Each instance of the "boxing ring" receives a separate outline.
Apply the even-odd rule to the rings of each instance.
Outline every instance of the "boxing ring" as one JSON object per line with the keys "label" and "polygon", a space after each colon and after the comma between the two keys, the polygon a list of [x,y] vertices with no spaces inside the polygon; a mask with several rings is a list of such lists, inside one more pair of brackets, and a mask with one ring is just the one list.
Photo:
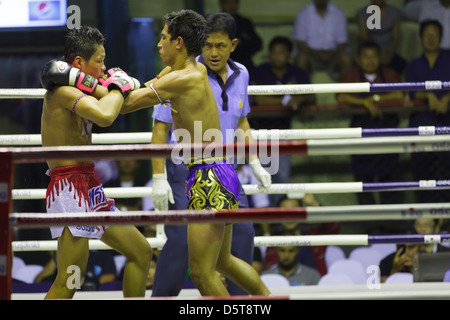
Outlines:
{"label": "boxing ring", "polygon": [[[170,157],[174,145],[150,145],[151,133],[115,133],[111,134],[93,134],[93,146],[35,147],[40,144],[40,135],[5,135],[0,137],[0,299],[25,299],[19,295],[12,294],[11,273],[13,251],[47,251],[56,249],[56,241],[12,241],[12,228],[43,228],[53,225],[81,224],[90,225],[134,224],[133,225],[240,222],[267,222],[298,221],[309,223],[340,221],[409,220],[420,218],[448,218],[450,214],[450,203],[415,203],[392,205],[329,206],[319,207],[243,209],[219,212],[183,210],[175,211],[130,211],[118,214],[99,212],[86,214],[72,213],[57,214],[12,212],[12,201],[45,198],[45,189],[13,189],[14,163],[33,163],[59,159],[90,159],[94,160],[126,158],[147,159],[155,156]],[[258,153],[262,148],[275,147],[280,154],[309,156],[430,152],[450,151],[450,127],[420,127],[407,128],[364,129],[360,128],[293,130],[261,130],[252,132],[256,142],[251,144],[238,143],[214,146],[224,152]],[[362,285],[327,287],[312,286],[271,289],[275,298],[284,299],[411,299],[450,299],[450,285],[446,283],[416,283],[408,285],[395,285],[381,284],[382,289],[374,290]],[[306,245],[310,246],[333,245],[369,245],[375,243],[450,243],[450,234],[409,234],[405,235],[338,235],[255,237],[255,246]],[[450,189],[450,180],[422,180],[379,183],[349,182],[345,183],[273,184],[265,194],[306,193],[329,193]],[[422,83],[371,84],[366,83],[269,86],[249,86],[249,94],[303,94],[333,92],[383,92],[391,90],[450,90],[450,82],[429,81]],[[45,89],[0,89],[0,98],[5,99],[25,98],[30,99],[42,99]],[[105,194],[112,198],[149,196],[152,188],[142,187],[128,188],[105,188]],[[78,292],[74,298],[105,298],[118,299],[122,293],[89,293]],[[153,248],[163,248],[165,237],[160,228],[157,237],[147,239]],[[198,299],[198,291],[183,291],[179,299]],[[262,192],[255,185],[243,185],[245,192],[249,195]],[[90,249],[109,249],[101,241],[90,240]],[[191,153],[201,152],[207,145],[190,146]]]}

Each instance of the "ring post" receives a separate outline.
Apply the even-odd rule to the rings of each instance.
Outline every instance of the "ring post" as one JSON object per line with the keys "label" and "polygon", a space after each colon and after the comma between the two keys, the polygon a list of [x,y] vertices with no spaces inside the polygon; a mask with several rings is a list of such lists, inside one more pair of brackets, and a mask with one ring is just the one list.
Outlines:
{"label": "ring post", "polygon": [[13,172],[14,168],[12,160],[12,152],[8,148],[3,148],[0,151],[0,300],[10,300],[12,291],[12,282],[11,278],[12,266],[12,249],[11,245],[12,241],[12,231],[9,225],[9,214],[12,208],[12,196],[11,198]]}

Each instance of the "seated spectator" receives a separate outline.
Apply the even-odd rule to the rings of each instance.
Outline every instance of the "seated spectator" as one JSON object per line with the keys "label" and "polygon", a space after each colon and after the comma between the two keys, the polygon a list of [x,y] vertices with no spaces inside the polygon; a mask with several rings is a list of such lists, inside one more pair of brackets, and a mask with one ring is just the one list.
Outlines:
{"label": "seated spectator", "polygon": [[[450,53],[445,51],[440,48],[443,32],[442,24],[436,20],[428,20],[420,24],[419,32],[423,53],[421,56],[408,63],[405,73],[405,82],[421,82],[431,80],[450,81]],[[410,91],[409,95],[411,99],[424,101],[422,102],[429,108],[425,111],[411,113],[409,123],[409,127],[430,126],[448,126],[450,123],[450,114],[449,110],[450,100],[450,92],[445,90],[428,90],[426,91]],[[411,156],[414,179],[420,180],[441,179],[446,179],[450,171],[450,152],[427,152],[425,153],[413,153]],[[418,191],[418,201],[423,202],[446,202],[450,200],[449,193],[444,190],[437,190],[433,191]]]}
{"label": "seated spectator", "polygon": [[[258,185],[259,182],[254,175],[251,168],[248,164],[242,165],[237,165],[237,175],[241,185]],[[269,194],[258,193],[256,194],[247,195],[248,201],[248,208],[257,208],[270,207]],[[260,224],[254,224],[255,230],[255,235],[259,236],[262,235],[268,231],[268,225],[264,223]]]}
{"label": "seated spectator", "polygon": [[[406,82],[420,82],[430,80],[436,80],[447,81],[450,79],[450,75],[447,71],[450,65],[450,56],[447,52],[443,51],[440,47],[444,30],[441,23],[436,20],[428,20],[421,23],[419,32],[423,53],[421,56],[413,60],[408,64],[405,75]],[[437,91],[411,91],[409,94],[411,99],[416,99],[425,100],[429,106],[429,111],[437,115],[446,115],[449,101],[450,101],[450,93],[447,91]]]}
{"label": "seated spectator", "polygon": [[[286,236],[291,235],[295,236],[304,235],[337,234],[340,232],[340,223],[334,222],[327,222],[329,223],[309,224],[302,227],[299,223],[291,223],[273,224],[271,229],[272,234],[277,235],[282,235]],[[321,275],[327,274],[327,269],[324,257],[327,246],[304,246],[299,251],[297,258],[298,262],[316,270]],[[279,207],[289,208],[305,206],[320,206],[320,204],[312,194],[305,194],[303,199],[290,198],[286,197],[282,198],[279,204]],[[265,253],[263,265],[263,270],[268,270],[277,264],[278,259],[276,247],[267,247]]]}
{"label": "seated spectator", "polygon": [[34,280],[34,283],[47,282],[52,283],[54,280],[56,276],[57,271],[56,258],[56,252],[54,251],[48,251],[48,258],[49,258],[42,271],[38,274]]}
{"label": "seated spectator", "polygon": [[[441,232],[441,228],[443,223],[443,219],[419,218],[414,220],[413,226],[416,233],[421,234],[436,234]],[[429,243],[423,245],[423,251],[431,253],[441,251],[448,251],[445,246],[443,246],[440,244]]]}
{"label": "seated spectator", "polygon": [[380,15],[380,28],[368,28],[367,22],[372,13],[370,10],[368,14],[367,12],[368,5],[361,8],[357,14],[357,20],[360,40],[365,41],[370,40],[378,44],[381,50],[380,58],[380,62],[382,66],[391,68],[401,75],[406,67],[407,61],[397,53],[401,35],[400,28],[401,18],[402,18],[400,9],[393,5],[387,4],[385,0],[371,0],[369,5],[375,5],[379,7],[381,12]]}
{"label": "seated spectator", "polygon": [[[97,291],[100,285],[107,282],[111,282],[116,280],[116,267],[113,256],[114,254],[112,250],[90,250],[88,261],[83,279],[81,279],[81,291]],[[53,282],[57,273],[56,262],[57,264],[56,255],[52,252],[48,261],[41,273],[37,275],[34,281],[35,283],[46,282]]]}
{"label": "seated spectator", "polygon": [[238,40],[238,44],[235,50],[231,53],[230,57],[231,59],[244,65],[250,73],[254,66],[252,58],[256,53],[262,49],[262,40],[255,30],[253,23],[250,19],[239,14],[239,0],[218,0],[222,11],[228,13],[234,17],[236,24],[236,37]]}
{"label": "seated spectator", "polygon": [[[355,93],[340,93],[336,95],[338,102],[352,105],[363,110],[365,112],[352,115],[350,127],[375,128],[384,128],[397,127],[399,124],[399,116],[393,113],[389,114],[383,112],[383,107],[377,104],[379,101],[403,99],[404,95],[402,91],[393,91],[385,93],[379,94]],[[357,62],[358,66],[345,75],[340,81],[345,83],[362,82],[380,83],[389,82],[400,82],[401,78],[394,70],[380,65],[380,49],[378,45],[371,41],[366,41],[360,45],[358,51]],[[396,170],[398,161],[398,154],[387,154],[385,155],[352,155],[351,160],[352,171],[354,175],[355,181],[370,182],[384,182],[391,181]],[[372,204],[376,203],[373,193],[358,193],[358,199],[360,204]],[[384,192],[380,194],[380,203],[398,203],[397,194]]]}
{"label": "seated spectator", "polygon": [[403,18],[408,21],[417,22],[419,21],[419,18],[421,10],[422,4],[429,0],[405,0],[403,6],[402,10]]}
{"label": "seated spectator", "polygon": [[96,291],[100,285],[107,282],[111,282],[116,280],[116,267],[113,256],[113,253],[108,250],[104,251],[91,250],[89,256],[88,262],[83,282],[81,286],[81,291]]}
{"label": "seated spectator", "polygon": [[312,0],[314,1],[298,12],[294,26],[294,33],[293,37],[296,42],[298,48],[297,65],[308,72],[313,72],[319,70],[327,71],[331,77],[337,80],[351,68],[352,62],[347,45],[348,41],[347,24],[347,18],[341,9],[327,0]]}
{"label": "seated spectator", "polygon": [[[276,36],[271,41],[269,45],[269,62],[261,64],[254,69],[250,76],[250,85],[273,85],[278,84],[282,85],[289,84],[310,84],[310,79],[308,74],[302,69],[290,63],[293,49],[293,44],[289,38],[282,36]],[[315,99],[314,95],[305,95],[254,95],[255,105],[281,105],[289,107],[294,111],[304,106],[315,103]],[[290,128],[290,121],[293,117],[286,117],[281,125],[281,129],[286,129]],[[274,121],[271,118],[265,122]],[[260,128],[266,128],[268,124]]]}
{"label": "seated spectator", "polygon": [[[152,258],[150,262],[150,266],[147,279],[146,282],[146,289],[148,290],[152,289],[154,281],[155,272],[157,260],[157,255],[152,255]],[[123,274],[122,272],[122,276],[123,278]]]}
{"label": "seated spectator", "polygon": [[385,258],[380,262],[380,272],[381,282],[383,282],[392,274],[400,272],[404,272],[413,273],[413,255],[418,252],[423,252],[423,244],[408,243],[406,244],[398,244],[396,252],[391,254]]}
{"label": "seated spectator", "polygon": [[[380,263],[380,274],[382,283],[389,276],[398,272],[406,272],[413,273],[413,257],[416,252],[428,252],[432,253],[449,252],[450,248],[447,247],[440,244],[420,244],[408,243],[406,244],[399,244],[397,247],[397,251],[384,258]],[[440,219],[420,218],[415,220],[413,225],[415,233],[428,234],[439,233],[441,223]]]}
{"label": "seated spectator", "polygon": [[[286,37],[277,36],[272,39],[269,45],[269,62],[256,66],[250,76],[250,85],[275,85],[298,84],[309,84],[310,80],[308,74],[303,70],[290,63],[291,55],[293,48],[292,42]],[[257,112],[253,113],[249,121],[252,128],[257,130],[262,129],[290,129],[293,116],[296,112],[303,113],[303,109],[315,101],[315,95],[254,95],[254,101],[257,106],[267,105],[284,106],[269,116],[265,115],[258,116]],[[287,155],[280,155],[278,158],[280,170],[272,176],[272,183],[291,183],[291,156]],[[275,207],[282,195],[270,194],[270,207]]]}
{"label": "seated spectator", "polygon": [[297,258],[300,248],[295,246],[282,246],[277,248],[277,257],[278,262],[276,266],[269,270],[262,273],[263,274],[278,274],[282,275],[288,279],[291,286],[310,285],[316,285],[320,279],[320,274],[314,269],[302,264],[298,262]]}
{"label": "seated spectator", "polygon": [[442,26],[443,31],[442,34],[442,39],[440,44],[440,48],[445,50],[450,51],[450,0],[428,0],[423,2],[420,13],[418,22],[421,23],[428,20],[435,20],[439,21]]}
{"label": "seated spectator", "polygon": [[[116,161],[116,166],[118,170],[118,177],[109,181],[104,184],[104,188],[117,187],[124,187],[128,188],[142,186],[146,184],[147,180],[139,174],[140,161],[135,159],[121,159]],[[115,198],[115,206],[121,211],[131,211],[142,210],[142,198]]]}
{"label": "seated spectator", "polygon": [[117,167],[116,162],[115,160],[97,160],[99,161],[95,161],[95,174],[104,186],[107,182],[118,178],[118,171]]}

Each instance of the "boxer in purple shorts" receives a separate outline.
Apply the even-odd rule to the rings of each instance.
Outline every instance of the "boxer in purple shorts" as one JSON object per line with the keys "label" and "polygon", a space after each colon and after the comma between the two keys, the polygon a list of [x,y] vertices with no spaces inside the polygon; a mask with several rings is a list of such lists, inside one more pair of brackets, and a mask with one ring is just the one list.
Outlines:
{"label": "boxer in purple shorts", "polygon": [[[160,56],[166,66],[155,79],[146,82],[148,89],[136,90],[129,95],[122,108],[121,113],[133,112],[159,103],[171,108],[175,138],[179,144],[184,139],[179,135],[187,133],[185,143],[191,144],[204,143],[222,143],[222,137],[216,135],[212,139],[208,134],[209,130],[220,130],[221,126],[216,101],[210,85],[206,67],[202,64],[196,61],[196,56],[201,53],[202,48],[206,41],[206,19],[192,10],[182,10],[167,14],[164,18],[164,25],[158,47]],[[187,228],[188,257],[190,277],[196,287],[203,296],[228,296],[229,293],[219,277],[218,272],[235,283],[248,293],[254,295],[269,295],[270,292],[252,266],[231,254],[232,224],[214,223],[190,223]],[[221,182],[225,184],[224,173],[220,173]],[[194,181],[193,188],[199,186],[198,181]],[[235,178],[235,183],[237,188],[239,179]],[[228,168],[227,164],[219,167]],[[214,173],[214,169],[206,172]],[[204,192],[197,188],[197,192]]]}
{"label": "boxer in purple shorts", "polygon": [[239,203],[240,184],[237,176],[231,165],[222,160],[218,162],[195,164],[188,165],[189,173],[186,181],[189,200],[188,208],[195,210],[210,210],[233,209],[238,209]]}
{"label": "boxer in purple shorts", "polygon": [[[250,112],[250,106],[247,91],[249,76],[247,69],[241,64],[230,59],[230,55],[237,44],[235,19],[230,15],[225,13],[211,13],[206,17],[208,28],[208,39],[202,49],[202,54],[195,58],[207,67],[209,82],[215,98],[220,121],[220,129],[222,133],[223,143],[229,143],[235,141],[235,134],[229,132],[246,131],[250,128],[247,116]],[[187,230],[186,226],[178,225],[165,225],[164,229],[167,240],[158,257],[151,297],[175,296],[179,294],[185,282],[188,265]],[[156,210],[187,210],[189,200],[186,194],[186,180],[189,170],[184,164],[175,164],[172,159],[158,158],[152,158],[153,183],[152,202]],[[231,251],[232,255],[252,265],[253,260],[255,230],[252,223],[237,223],[232,226],[232,238]],[[152,115],[155,121],[153,127],[152,144],[177,143],[173,133],[173,122],[171,109],[158,104]],[[257,181],[265,187],[270,188],[271,177],[263,168],[255,163],[251,170]],[[226,288],[231,295],[244,295],[248,293],[233,282],[226,278]],[[244,191],[241,183],[239,199],[239,208],[249,208],[249,200]],[[228,159],[237,173],[237,163]],[[260,207],[268,206],[264,201],[254,205]]]}

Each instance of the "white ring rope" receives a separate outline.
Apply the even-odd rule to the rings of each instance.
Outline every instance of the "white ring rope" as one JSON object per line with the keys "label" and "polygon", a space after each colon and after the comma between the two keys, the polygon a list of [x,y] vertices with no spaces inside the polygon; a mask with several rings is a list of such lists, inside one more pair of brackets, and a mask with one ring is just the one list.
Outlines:
{"label": "white ring rope", "polygon": [[[448,234],[432,234],[414,235],[415,239],[420,237],[424,239],[416,239],[409,242],[407,236],[400,235],[391,235],[396,238],[389,241],[390,235],[345,234],[332,234],[330,235],[319,235],[279,236],[258,236],[254,237],[254,247],[267,246],[273,246],[275,247],[284,246],[367,246],[373,244],[370,238],[380,238],[385,241],[378,243],[404,243],[408,242],[419,243],[440,243],[449,244]],[[36,240],[34,241],[12,241],[12,250],[16,252],[33,251],[55,251],[57,248],[57,240]],[[164,234],[163,236],[149,237],[147,239],[152,248],[161,249],[164,245],[167,239]],[[107,250],[112,249],[100,240],[89,239],[89,246],[90,250]]]}
{"label": "white ring rope", "polygon": [[[450,130],[443,130],[439,127],[429,126],[416,128],[364,129],[360,127],[356,128],[300,129],[288,129],[252,130],[252,136],[254,140],[295,140],[320,139],[364,138],[364,130],[375,130],[382,131],[391,130],[390,135],[394,134],[399,135],[399,132],[409,130],[405,135],[424,136],[445,135],[450,134]],[[92,133],[92,144],[115,144],[138,143],[150,143],[152,138],[152,132],[126,132],[122,133]],[[25,146],[36,145],[42,145],[41,134],[13,134],[11,135],[0,135],[0,145],[5,146]],[[415,131],[415,134],[410,133]]]}
{"label": "white ring rope", "polygon": [[[284,85],[262,86],[248,86],[248,95],[273,95],[296,94],[306,94],[340,92],[370,92],[370,83],[337,83],[333,84],[324,84],[302,85]],[[30,88],[23,89],[19,88],[7,88],[5,89],[0,89],[0,99],[40,99],[44,97],[46,90],[41,88],[38,89]]]}
{"label": "white ring rope", "polygon": [[270,95],[303,94],[310,94],[333,93],[354,93],[361,92],[359,93],[367,92],[371,92],[371,84],[368,82],[362,82],[358,83],[335,83],[313,84],[300,84],[278,85],[254,85],[248,86],[248,95]]}
{"label": "white ring rope", "polygon": [[1,89],[0,90],[0,99],[42,99],[46,93],[46,89],[40,88],[3,88]]}
{"label": "white ring rope", "polygon": [[[248,86],[248,95],[274,95],[297,94],[343,93],[358,93],[381,92],[387,92],[397,90],[406,91],[429,90],[448,90],[450,86],[449,81],[430,80],[432,81],[416,82],[390,83],[372,83],[366,82],[344,83],[305,84],[273,85],[254,85]],[[7,88],[5,89],[0,89],[0,99],[33,99],[42,98],[47,90],[40,88]]]}
{"label": "white ring rope", "polygon": [[[312,236],[258,236],[254,238],[254,246],[288,246],[292,245],[297,246],[313,246],[336,245],[368,245],[368,235],[316,235]],[[13,241],[12,244],[13,251],[17,252],[32,251],[55,251],[57,248],[57,240],[37,240],[35,241]],[[89,246],[90,250],[107,250],[111,249],[110,247],[99,240],[89,239]],[[156,249],[161,249],[164,245],[166,241],[166,237],[157,237],[147,238],[147,240],[152,247]]]}
{"label": "white ring rope", "polygon": [[[132,132],[128,133],[92,133],[92,144],[114,144],[137,143],[150,143],[152,136],[152,132],[137,132],[133,133]],[[15,134],[11,135],[0,135],[0,145],[5,146],[38,146],[42,144],[41,135],[39,134]]]}
{"label": "white ring rope", "polygon": [[[349,182],[347,183],[312,183],[302,184],[298,183],[286,184],[272,184],[268,190],[263,190],[257,187],[259,185],[252,185],[248,184],[242,185],[244,190],[247,195],[262,194],[293,194],[312,193],[316,194],[323,193],[336,193],[359,192],[363,192],[363,182]],[[105,196],[112,198],[139,198],[152,196],[152,187],[111,187],[109,188],[104,188]],[[22,200],[45,199],[46,191],[45,187],[38,189],[12,189],[12,196],[13,200]]]}
{"label": "white ring rope", "polygon": [[426,152],[433,152],[450,151],[450,136],[444,135],[439,136],[422,136],[412,137],[408,136],[402,137],[381,137],[354,139],[327,139],[307,140],[308,151],[308,155],[319,155],[323,156],[336,155],[374,154],[395,153]]}
{"label": "white ring rope", "polygon": [[[369,191],[394,191],[417,190],[450,189],[450,184],[448,180],[418,180],[420,181],[402,182],[378,183],[374,189],[370,190],[371,184],[362,182],[347,182],[325,183],[285,183],[273,184],[266,190],[261,189],[257,184],[246,184],[242,185],[246,195],[263,194],[281,194],[302,195],[305,193],[317,194],[338,193],[357,193]],[[104,190],[106,196],[112,198],[141,198],[151,196],[152,192],[152,187],[106,187]],[[12,189],[12,200],[24,200],[45,199],[46,191],[45,187],[37,189]]]}
{"label": "white ring rope", "polygon": [[9,223],[11,227],[30,228],[38,228],[53,225],[93,225],[130,224],[143,225],[164,223],[168,224],[183,225],[189,223],[240,223],[247,222],[258,223],[269,222],[278,223],[284,221],[297,221],[307,223],[313,223],[353,221],[392,220],[413,220],[419,218],[430,218],[434,219],[449,218],[450,212],[450,203],[418,203],[396,204],[361,205],[320,206],[312,207],[276,208],[242,208],[238,210],[225,210],[221,211],[205,210],[179,210],[157,211],[128,211],[120,213],[104,212],[90,212],[89,214],[77,212],[53,213],[41,213],[37,212],[15,213],[9,214]]}
{"label": "white ring rope", "polygon": [[[213,150],[227,156],[243,153],[257,154],[263,152],[267,161],[267,153],[269,148],[272,158],[280,154],[320,156],[330,155],[380,154],[391,153],[442,152],[450,151],[450,135],[433,136],[377,137],[372,138],[350,139],[321,139],[301,141],[270,141],[250,143],[207,144],[209,152]],[[11,152],[16,163],[40,162],[52,159],[70,158],[75,159],[86,158],[88,153],[91,160],[126,158],[131,157],[138,159],[148,159],[152,157],[171,156],[175,152],[178,157],[181,152],[191,154],[202,154],[206,144],[165,145],[140,144],[127,145],[105,145],[95,146],[91,145],[81,146],[33,147],[19,147],[1,148],[4,153]]]}
{"label": "white ring rope", "polygon": [[[268,130],[252,130],[252,136],[254,140],[294,140],[317,139],[357,138],[361,138],[362,128],[336,128],[334,129],[286,129],[280,130],[276,129]],[[126,132],[122,133],[92,133],[92,144],[115,144],[138,143],[150,143],[152,138],[152,132]],[[0,135],[0,146],[27,146],[36,145],[42,145],[41,134],[13,134],[11,135]]]}

